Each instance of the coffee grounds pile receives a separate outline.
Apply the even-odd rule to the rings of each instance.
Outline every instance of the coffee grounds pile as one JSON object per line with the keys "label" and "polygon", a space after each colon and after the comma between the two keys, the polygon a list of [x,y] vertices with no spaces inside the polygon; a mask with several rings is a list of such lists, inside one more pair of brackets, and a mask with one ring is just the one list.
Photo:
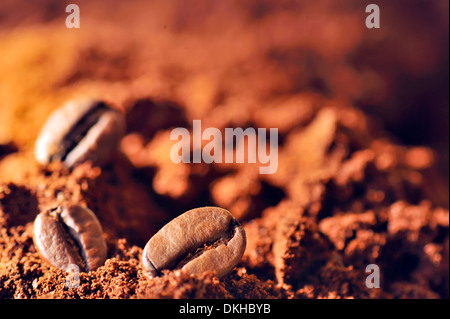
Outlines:
{"label": "coffee grounds pile", "polygon": [[[20,6],[11,1],[0,6],[0,78],[0,298],[449,298],[448,135],[448,79],[448,1],[420,2],[404,11],[401,1],[382,3],[383,27],[375,31],[365,28],[365,4],[360,1],[198,1],[194,7],[183,0],[150,4],[144,1],[122,2],[78,1],[81,11],[81,29],[67,29],[65,8],[61,1],[44,0]],[[219,206],[229,210],[241,223],[247,234],[247,247],[239,266],[220,280],[211,273],[188,276],[179,270],[163,271],[162,277],[147,278],[141,264],[142,249],[153,234],[173,218],[190,209],[205,206]],[[41,167],[32,154],[37,135],[49,114],[68,99],[86,95],[99,97],[126,115],[127,130],[111,163],[101,168],[85,163],[69,170],[56,163]],[[90,207],[101,223],[108,248],[106,264],[93,271],[79,274],[79,285],[72,288],[69,274],[46,263],[39,255],[33,242],[33,221],[39,212],[67,201]],[[173,163],[170,158],[172,128],[185,127],[192,133],[192,120],[201,120],[202,128],[279,128],[278,169],[275,174],[259,174],[259,164],[219,163]],[[367,266],[375,263],[380,269],[380,288],[366,287]]]}

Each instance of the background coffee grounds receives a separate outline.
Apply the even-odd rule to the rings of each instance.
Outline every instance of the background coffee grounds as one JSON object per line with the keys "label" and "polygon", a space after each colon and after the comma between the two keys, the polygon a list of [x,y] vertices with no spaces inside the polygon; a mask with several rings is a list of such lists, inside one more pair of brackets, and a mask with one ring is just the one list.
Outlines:
{"label": "background coffee grounds", "polygon": [[[183,1],[152,4],[135,0],[132,5],[117,1],[77,1],[81,9],[81,29],[65,28],[65,7],[60,1],[44,0],[30,3],[4,2],[0,5],[0,279],[0,298],[449,298],[448,125],[448,1],[377,1],[382,11],[382,27],[377,30],[365,29],[365,4],[360,1],[234,1],[220,2],[200,1],[193,5]],[[211,274],[185,276],[178,271],[166,272],[162,277],[150,279],[144,275],[140,260],[145,243],[162,225],[189,209],[213,204],[229,209],[242,224],[247,234],[247,249],[239,266],[220,281]],[[56,163],[44,168],[37,165],[33,156],[34,141],[49,114],[69,98],[92,93],[126,114],[128,131],[112,164],[101,169],[86,163],[69,172]],[[93,272],[80,274],[80,287],[67,289],[65,273],[44,263],[32,242],[33,219],[41,210],[68,200],[90,207],[100,219],[109,248],[106,264]],[[202,119],[202,127],[280,128],[279,169],[274,175],[258,175],[259,164],[175,164],[170,161],[170,133],[173,127],[191,128],[192,119]],[[380,265],[382,289],[367,289],[365,267],[372,263]]]}

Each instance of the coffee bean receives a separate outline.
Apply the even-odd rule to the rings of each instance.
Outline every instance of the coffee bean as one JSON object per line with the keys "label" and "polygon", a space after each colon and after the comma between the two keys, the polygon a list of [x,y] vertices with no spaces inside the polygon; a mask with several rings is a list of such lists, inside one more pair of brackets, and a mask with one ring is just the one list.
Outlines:
{"label": "coffee bean", "polygon": [[106,243],[103,237],[101,225],[92,211],[79,205],[65,205],[54,208],[38,214],[34,222],[34,243],[42,257],[54,266],[66,270],[76,264],[83,271],[90,271],[95,269],[102,265],[106,259],[107,253]]}
{"label": "coffee bean", "polygon": [[73,100],[68,102],[52,113],[42,128],[35,146],[35,156],[38,162],[45,165],[53,161],[62,161],[66,166],[70,168],[80,163],[90,160],[96,165],[101,165],[106,163],[110,158],[125,130],[125,123],[124,116],[119,112],[111,108],[102,102],[87,98],[85,99]]}
{"label": "coffee bean", "polygon": [[188,211],[169,222],[150,239],[144,249],[142,259],[144,268],[150,277],[158,276],[164,270],[181,269],[191,274],[196,274],[210,271],[221,277],[231,271],[240,262],[246,246],[245,232],[238,222],[227,210],[216,207],[204,207]]}

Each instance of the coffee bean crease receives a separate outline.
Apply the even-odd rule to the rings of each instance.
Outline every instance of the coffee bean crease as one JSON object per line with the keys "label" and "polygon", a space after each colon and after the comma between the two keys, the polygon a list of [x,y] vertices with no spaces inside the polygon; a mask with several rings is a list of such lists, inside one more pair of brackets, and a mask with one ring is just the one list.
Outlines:
{"label": "coffee bean crease", "polygon": [[144,249],[142,259],[143,265],[150,276],[158,276],[165,269],[181,269],[193,274],[211,271],[219,277],[223,276],[234,268],[239,262],[244,252],[246,244],[245,232],[234,217],[227,210],[217,207],[203,207],[188,211],[174,219],[165,226],[149,240]]}
{"label": "coffee bean crease", "polygon": [[95,269],[102,265],[106,259],[107,253],[107,248],[100,223],[92,211],[79,205],[64,205],[56,208],[42,212],[36,218],[34,222],[34,242],[41,256],[53,266],[66,270],[69,266],[74,265],[78,266],[81,271],[90,271]]}

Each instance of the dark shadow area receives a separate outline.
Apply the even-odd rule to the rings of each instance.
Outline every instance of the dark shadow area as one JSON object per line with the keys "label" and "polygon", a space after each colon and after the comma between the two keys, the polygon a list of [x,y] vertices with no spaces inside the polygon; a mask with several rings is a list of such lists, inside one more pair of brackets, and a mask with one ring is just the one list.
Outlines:
{"label": "dark shadow area", "polygon": [[0,223],[3,218],[6,224],[6,227],[12,227],[26,224],[33,221],[36,216],[39,212],[38,201],[36,197],[29,189],[24,186],[13,184],[12,183],[7,185],[9,191],[3,193],[0,197],[0,203],[3,213],[0,212]]}
{"label": "dark shadow area", "polygon": [[145,139],[149,140],[160,130],[162,130],[177,127],[189,128],[190,124],[188,123],[183,110],[176,103],[169,101],[154,101],[150,99],[141,99],[134,103],[128,110],[126,116],[127,133],[137,132],[141,134]]}
{"label": "dark shadow area", "polygon": [[412,244],[406,242],[406,240],[398,236],[398,237],[390,239],[382,249],[379,259],[380,267],[383,273],[384,281],[387,283],[393,283],[396,281],[410,281],[412,273],[419,266],[420,260],[419,255],[411,245]]}
{"label": "dark shadow area", "polygon": [[3,157],[16,152],[18,151],[18,149],[16,145],[13,143],[11,142],[7,144],[0,144],[0,159]]}
{"label": "dark shadow area", "polygon": [[287,196],[283,189],[270,184],[265,181],[261,181],[261,189],[259,193],[255,195],[252,199],[252,205],[248,213],[244,217],[241,221],[242,222],[248,221],[255,218],[260,218],[264,210],[270,207],[276,206]]}

